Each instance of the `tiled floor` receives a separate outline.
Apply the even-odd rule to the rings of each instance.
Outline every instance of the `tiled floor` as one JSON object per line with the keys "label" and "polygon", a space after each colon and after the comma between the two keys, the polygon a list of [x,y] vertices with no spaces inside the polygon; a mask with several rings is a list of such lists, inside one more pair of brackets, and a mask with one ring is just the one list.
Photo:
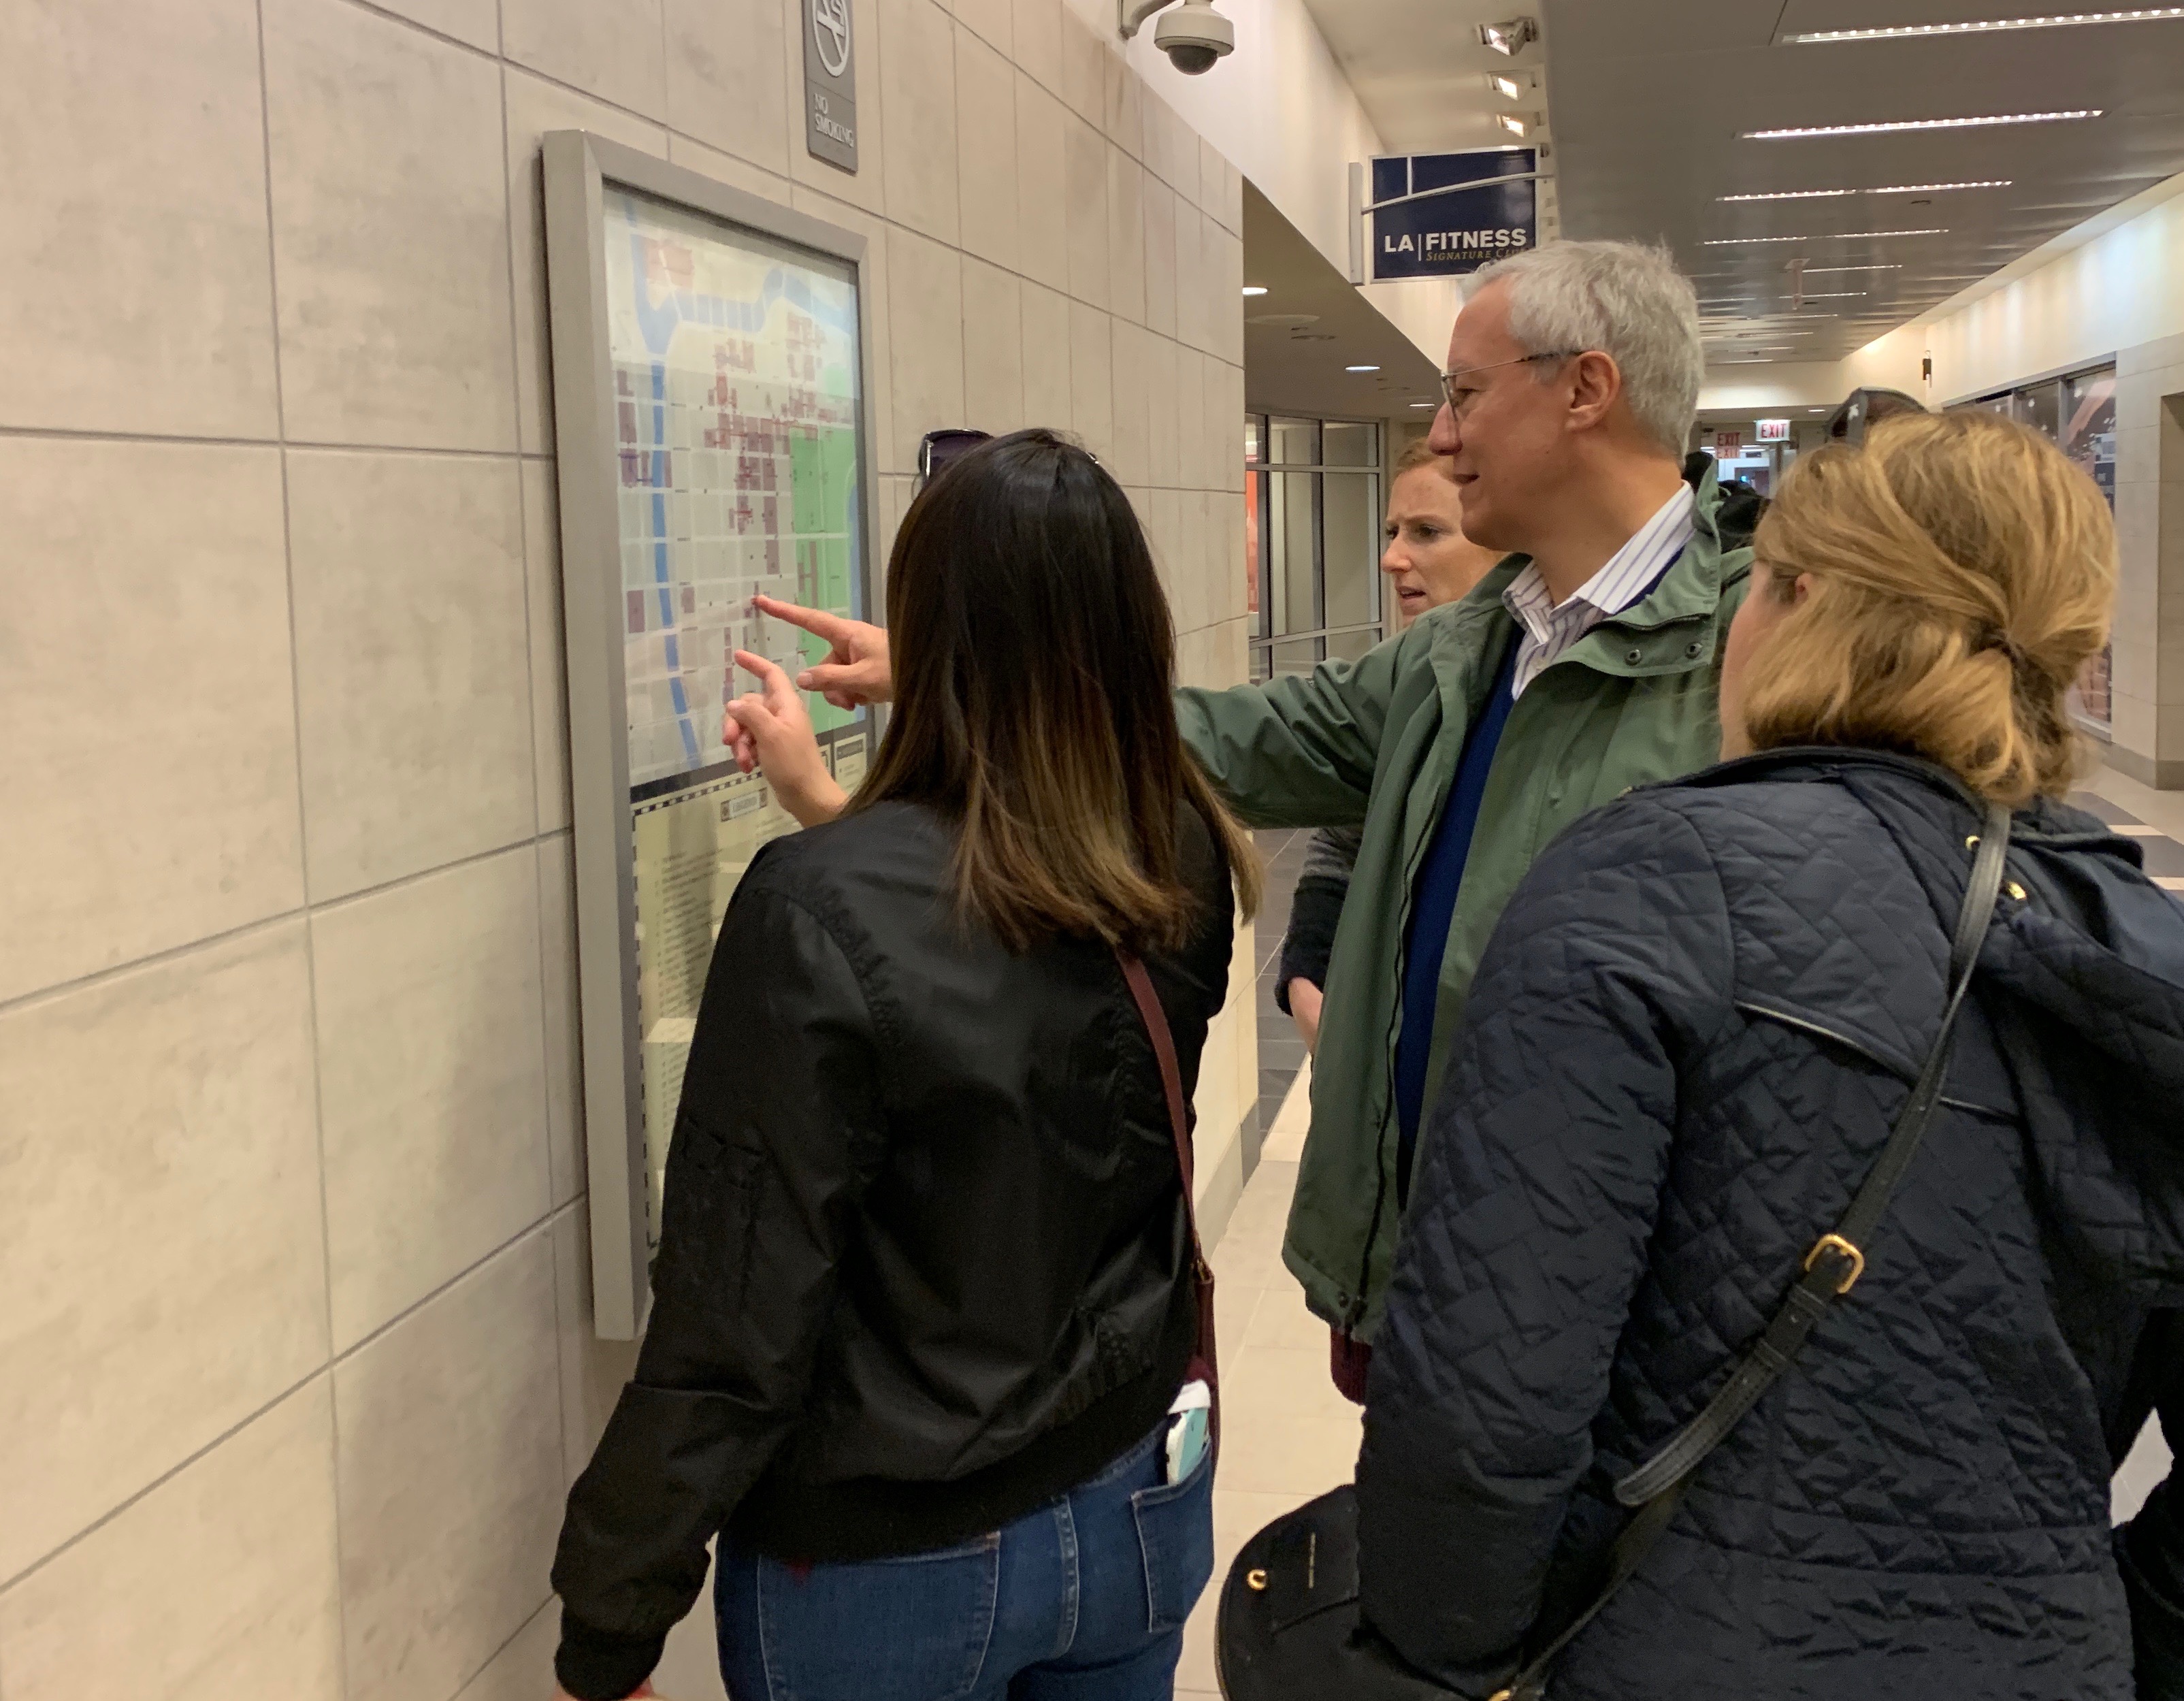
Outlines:
{"label": "tiled floor", "polygon": [[1223,1404],[1223,1439],[1214,1500],[1216,1576],[1190,1621],[1177,1682],[1179,1695],[1217,1695],[1212,1648],[1213,1617],[1221,1581],[1242,1542],[1273,1517],[1351,1478],[1360,1434],[1360,1412],[1335,1392],[1328,1375],[1328,1330],[1306,1310],[1301,1291],[1280,1263],[1279,1250],[1302,1141],[1306,1108],[1301,1082],[1273,1116],[1261,1161],[1212,1260],[1216,1271]]}

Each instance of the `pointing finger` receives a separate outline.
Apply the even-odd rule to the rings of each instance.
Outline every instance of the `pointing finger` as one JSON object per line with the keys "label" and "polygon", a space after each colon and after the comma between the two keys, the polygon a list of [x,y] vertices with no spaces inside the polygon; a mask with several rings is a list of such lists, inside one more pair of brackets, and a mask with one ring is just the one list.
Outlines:
{"label": "pointing finger", "polygon": [[795,700],[795,689],[786,673],[779,666],[763,655],[740,650],[735,652],[735,659],[739,667],[760,678],[766,705],[777,714],[788,712],[789,707]]}
{"label": "pointing finger", "polygon": [[853,623],[826,611],[760,595],[753,598],[754,605],[762,613],[804,629],[834,645],[844,645]]}

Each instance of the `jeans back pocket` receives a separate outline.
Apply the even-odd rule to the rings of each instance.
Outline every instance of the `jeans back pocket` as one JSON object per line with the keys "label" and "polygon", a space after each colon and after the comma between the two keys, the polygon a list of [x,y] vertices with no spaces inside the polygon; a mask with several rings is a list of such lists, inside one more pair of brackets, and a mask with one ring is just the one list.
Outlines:
{"label": "jeans back pocket", "polygon": [[773,1701],[942,1701],[972,1694],[978,1687],[994,1624],[1000,1564],[1000,1536],[994,1534],[950,1549],[878,1561],[792,1567],[760,1559],[755,1581],[766,1670]]}
{"label": "jeans back pocket", "polygon": [[1138,1490],[1130,1497],[1144,1564],[1150,1632],[1159,1633],[1183,1626],[1211,1577],[1214,1564],[1212,1500],[1213,1470],[1212,1449],[1207,1448],[1190,1474],[1181,1481]]}

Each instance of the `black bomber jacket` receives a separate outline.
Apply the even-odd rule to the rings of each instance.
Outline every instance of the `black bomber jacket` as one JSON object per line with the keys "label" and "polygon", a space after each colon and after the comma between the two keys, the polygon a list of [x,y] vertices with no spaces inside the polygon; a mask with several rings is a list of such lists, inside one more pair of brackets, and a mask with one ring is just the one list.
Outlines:
{"label": "black bomber jacket", "polygon": [[[709,1539],[725,1526],[756,1550],[788,1560],[854,1560],[937,1548],[1001,1526],[1088,1477],[1159,1422],[1181,1382],[1195,1340],[1186,1217],[1156,1062],[1112,952],[1096,940],[1057,940],[1017,955],[958,914],[952,895],[953,831],[933,811],[890,802],[764,847],[737,889],[716,945],[671,1139],[652,1312],[638,1367],[570,1501],[553,1575],[565,1608],[560,1681],[580,1701],[610,1701],[636,1687],[704,1584]],[[1185,878],[1201,900],[1200,922],[1184,952],[1147,959],[1191,1091],[1209,1022],[1225,1000],[1234,923],[1229,873],[1205,821],[1184,809],[1178,827]]]}

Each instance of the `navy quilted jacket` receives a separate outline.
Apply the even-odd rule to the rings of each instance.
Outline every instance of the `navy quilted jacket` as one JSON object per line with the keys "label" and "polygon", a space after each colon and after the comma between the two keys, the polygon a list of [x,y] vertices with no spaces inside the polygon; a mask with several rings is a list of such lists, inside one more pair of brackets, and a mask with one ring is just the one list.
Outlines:
{"label": "navy quilted jacket", "polygon": [[[1698,1411],[1777,1305],[1813,1241],[1832,1226],[1877,1155],[1939,1024],[1947,952],[1980,811],[1941,771],[1893,756],[1806,751],[1759,757],[1629,796],[1580,822],[1538,860],[1502,918],[1482,965],[1455,1065],[1429,1124],[1371,1384],[1358,1486],[1363,1610],[1410,1662],[1472,1695],[1498,1687],[1527,1638],[1562,1623],[1621,1520],[1608,1486]],[[2184,1697],[2184,1472],[2174,1473],[2124,1531],[2110,1531],[2109,1478],[2149,1410],[2184,1442],[2184,909],[2140,873],[2137,848],[2076,811],[2043,803],[2019,815],[2004,892],[1961,1027],[1946,1103],[1870,1246],[1865,1275],[1741,1425],[1702,1466],[1661,1544],[1556,1668],[1554,1701],[1911,1698],[1929,1701]]]}

